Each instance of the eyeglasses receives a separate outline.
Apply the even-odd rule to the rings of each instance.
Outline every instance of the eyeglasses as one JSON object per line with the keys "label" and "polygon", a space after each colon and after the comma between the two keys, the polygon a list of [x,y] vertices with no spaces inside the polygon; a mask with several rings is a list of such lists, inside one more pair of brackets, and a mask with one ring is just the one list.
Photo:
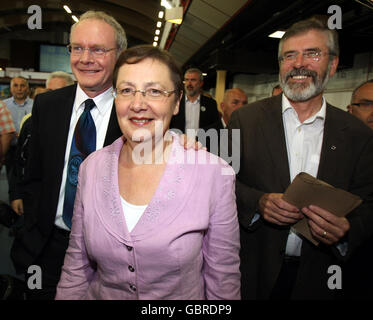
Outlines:
{"label": "eyeglasses", "polygon": [[368,101],[366,102],[357,103],[353,103],[350,105],[354,105],[358,107],[360,107],[358,108],[365,110],[363,109],[368,109],[373,108],[373,101]]}
{"label": "eyeglasses", "polygon": [[123,89],[116,88],[113,93],[113,94],[115,98],[119,98],[125,100],[130,100],[134,98],[137,92],[140,92],[145,99],[145,100],[152,101],[158,101],[162,100],[167,97],[176,92],[176,90],[167,91],[165,90],[161,90],[153,88],[149,88],[145,90],[136,90],[132,88],[121,88]]}
{"label": "eyeglasses", "polygon": [[118,49],[116,48],[112,48],[108,49],[104,47],[100,47],[84,48],[80,46],[76,45],[67,45],[68,50],[71,55],[74,55],[79,56],[83,54],[85,50],[88,50],[90,54],[91,54],[95,57],[101,57],[105,56],[107,52]]}
{"label": "eyeglasses", "polygon": [[[333,56],[336,54],[332,53],[323,53],[322,51],[318,50],[308,50],[301,53],[302,54],[304,59],[312,62],[316,62],[320,61],[322,56],[324,55],[325,56],[329,55]],[[286,52],[283,56],[279,57],[279,61],[289,63],[294,62],[300,53],[301,52],[295,51]]]}

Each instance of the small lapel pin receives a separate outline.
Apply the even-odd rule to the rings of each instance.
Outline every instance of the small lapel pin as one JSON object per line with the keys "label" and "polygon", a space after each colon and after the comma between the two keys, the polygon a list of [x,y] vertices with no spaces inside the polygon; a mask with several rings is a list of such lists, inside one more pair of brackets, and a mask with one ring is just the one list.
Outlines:
{"label": "small lapel pin", "polygon": [[336,148],[337,147],[333,145],[332,147],[331,145],[331,150],[335,150]]}
{"label": "small lapel pin", "polygon": [[204,106],[200,106],[202,107],[200,108],[202,112],[206,111],[206,108]]}

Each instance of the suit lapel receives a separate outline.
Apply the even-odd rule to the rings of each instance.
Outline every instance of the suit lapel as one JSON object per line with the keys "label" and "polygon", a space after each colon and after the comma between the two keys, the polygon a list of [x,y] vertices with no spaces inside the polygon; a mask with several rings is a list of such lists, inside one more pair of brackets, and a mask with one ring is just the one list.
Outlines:
{"label": "suit lapel", "polygon": [[345,147],[344,140],[344,129],[346,128],[346,124],[340,121],[343,119],[339,119],[338,115],[328,103],[327,106],[326,115],[325,119],[324,130],[323,142],[320,157],[319,167],[317,177],[322,180],[327,181],[332,184],[337,176],[338,172],[337,171],[339,166],[337,165],[339,161],[343,161],[343,155]]}
{"label": "suit lapel", "polygon": [[112,143],[118,138],[122,135],[122,133],[119,126],[116,114],[115,102],[113,104],[110,117],[108,126],[104,143],[104,146],[110,145]]}
{"label": "suit lapel", "polygon": [[[57,147],[55,155],[57,162],[62,169],[64,165],[65,154],[69,131],[72,112],[76,94],[76,85],[72,85],[69,92],[63,94],[57,99],[59,106],[53,106],[53,115],[58,121],[53,121],[54,131],[62,134],[60,134],[53,136],[55,146]],[[58,173],[60,170],[58,168]]]}
{"label": "suit lapel", "polygon": [[262,128],[264,139],[263,143],[267,146],[269,152],[274,166],[279,177],[279,181],[284,191],[290,183],[290,173],[286,145],[281,106],[282,105],[281,94],[272,99],[267,100],[267,103],[262,106],[264,117],[262,123]]}

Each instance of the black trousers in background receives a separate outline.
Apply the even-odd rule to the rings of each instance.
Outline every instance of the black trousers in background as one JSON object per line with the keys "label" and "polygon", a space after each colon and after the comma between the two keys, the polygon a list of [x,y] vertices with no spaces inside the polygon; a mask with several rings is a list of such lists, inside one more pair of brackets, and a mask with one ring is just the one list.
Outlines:
{"label": "black trousers in background", "polygon": [[[26,295],[26,300],[54,300],[56,293],[56,288],[59,281],[64,260],[65,253],[68,247],[69,239],[69,232],[55,227],[47,244],[34,264],[40,266],[42,274],[42,289],[28,289]],[[26,285],[29,278],[33,274],[26,274]]]}

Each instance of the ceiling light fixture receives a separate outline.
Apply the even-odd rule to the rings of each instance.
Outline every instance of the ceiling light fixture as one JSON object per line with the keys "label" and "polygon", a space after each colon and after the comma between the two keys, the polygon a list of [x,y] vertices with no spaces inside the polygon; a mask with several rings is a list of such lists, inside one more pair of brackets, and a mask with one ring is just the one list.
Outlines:
{"label": "ceiling light fixture", "polygon": [[166,9],[165,16],[165,20],[171,23],[180,24],[182,23],[183,15],[183,7],[181,6],[179,7],[172,8],[170,9]]}
{"label": "ceiling light fixture", "polygon": [[76,22],[80,21],[79,20],[75,15],[72,15],[72,19]]}
{"label": "ceiling light fixture", "polygon": [[285,31],[278,31],[280,30],[273,32],[272,34],[268,35],[268,37],[275,38],[282,38],[285,33]]}
{"label": "ceiling light fixture", "polygon": [[161,28],[162,24],[162,22],[160,21],[158,21],[156,26],[158,27],[156,28]]}
{"label": "ceiling light fixture", "polygon": [[159,35],[160,34],[160,30],[158,29],[155,30],[155,35]]}
{"label": "ceiling light fixture", "polygon": [[63,7],[67,13],[71,14],[72,12],[70,8],[66,5],[63,6]]}
{"label": "ceiling light fixture", "polygon": [[164,15],[164,11],[159,11],[158,16],[158,18],[162,19]]}
{"label": "ceiling light fixture", "polygon": [[153,46],[156,47],[157,46],[157,42],[153,42]]}
{"label": "ceiling light fixture", "polygon": [[166,0],[162,0],[161,2],[161,6],[165,7],[167,9],[171,9],[172,7],[172,5]]}

